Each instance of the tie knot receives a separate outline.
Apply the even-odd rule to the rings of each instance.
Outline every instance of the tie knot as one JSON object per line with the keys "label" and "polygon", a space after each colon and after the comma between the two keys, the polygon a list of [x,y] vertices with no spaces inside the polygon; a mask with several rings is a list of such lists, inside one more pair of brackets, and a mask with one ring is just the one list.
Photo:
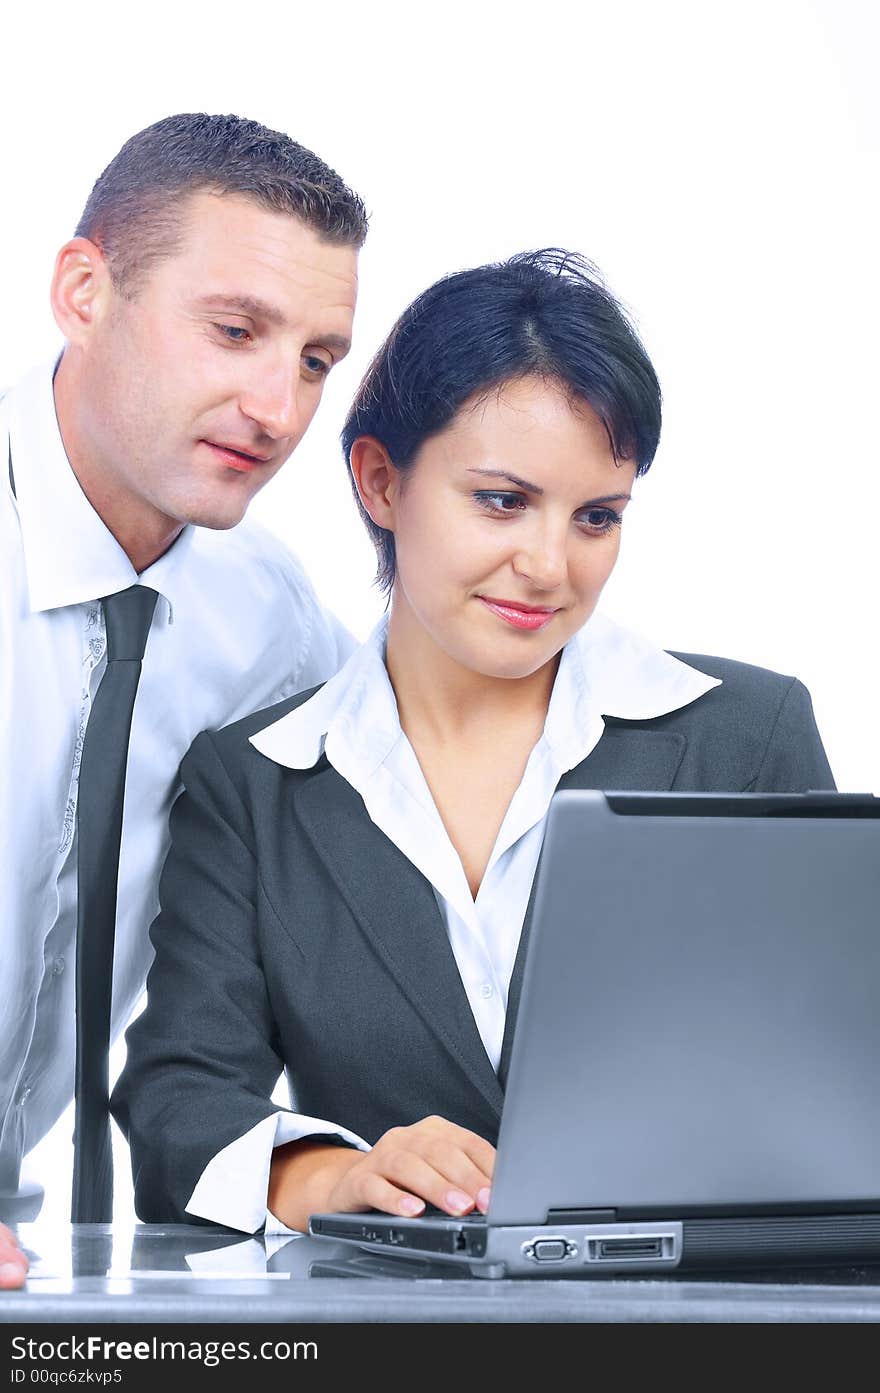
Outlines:
{"label": "tie knot", "polygon": [[103,598],[102,602],[107,639],[107,662],[143,659],[148,635],[158,597],[157,592],[144,586],[134,586]]}

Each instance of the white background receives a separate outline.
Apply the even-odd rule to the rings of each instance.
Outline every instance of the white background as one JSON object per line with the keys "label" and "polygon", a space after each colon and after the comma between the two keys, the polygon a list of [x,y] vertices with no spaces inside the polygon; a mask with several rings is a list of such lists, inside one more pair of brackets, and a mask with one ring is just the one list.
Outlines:
{"label": "white background", "polygon": [[[622,555],[602,607],[668,647],[727,655],[796,674],[808,684],[839,786],[880,792],[880,739],[877,734],[878,314],[880,303],[878,188],[878,10],[872,0],[583,0],[578,4],[447,0],[432,11],[414,4],[168,3],[162,0],[134,9],[97,0],[85,7],[37,4],[4,17],[0,122],[3,183],[1,384],[60,344],[48,309],[47,286],[56,248],[72,233],[92,182],[130,133],[175,110],[235,111],[281,129],[317,151],[363,195],[372,214],[353,352],[331,378],[318,419],[294,457],[253,507],[303,558],[323,599],[362,637],[382,610],[371,582],[375,562],[353,505],[336,437],[349,399],[373,351],[409,298],[443,273],[538,246],[563,245],[589,255],[633,314],[664,386],[665,425],[659,454],[628,511]],[[27,1163],[51,1188],[43,1213],[67,1218],[70,1121],[67,1117]],[[130,1203],[126,1160],[117,1167],[120,1207]]]}

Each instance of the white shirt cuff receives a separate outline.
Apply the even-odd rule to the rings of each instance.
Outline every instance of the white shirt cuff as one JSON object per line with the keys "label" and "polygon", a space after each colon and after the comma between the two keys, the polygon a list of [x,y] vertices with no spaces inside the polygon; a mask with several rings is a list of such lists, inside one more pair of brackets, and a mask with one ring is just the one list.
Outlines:
{"label": "white shirt cuff", "polygon": [[304,1115],[281,1111],[261,1121],[214,1156],[203,1171],[186,1206],[187,1212],[215,1223],[252,1234],[265,1224],[268,1231],[293,1233],[267,1210],[267,1198],[272,1154],[276,1146],[315,1135],[333,1136],[361,1151],[370,1151],[370,1145],[355,1133],[331,1122]]}

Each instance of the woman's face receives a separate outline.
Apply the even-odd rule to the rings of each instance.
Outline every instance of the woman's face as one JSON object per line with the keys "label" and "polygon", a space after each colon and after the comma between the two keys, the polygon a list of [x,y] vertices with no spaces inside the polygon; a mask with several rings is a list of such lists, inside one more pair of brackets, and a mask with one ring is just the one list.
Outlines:
{"label": "woman's face", "polygon": [[393,590],[393,622],[411,632],[421,628],[452,660],[483,675],[513,678],[529,676],[551,660],[591,615],[618,555],[621,518],[637,472],[634,462],[616,463],[603,424],[586,402],[571,402],[559,387],[536,377],[506,383],[498,392],[462,409],[446,430],[424,442],[410,470],[394,475],[390,489],[390,524],[395,536],[397,572]]}

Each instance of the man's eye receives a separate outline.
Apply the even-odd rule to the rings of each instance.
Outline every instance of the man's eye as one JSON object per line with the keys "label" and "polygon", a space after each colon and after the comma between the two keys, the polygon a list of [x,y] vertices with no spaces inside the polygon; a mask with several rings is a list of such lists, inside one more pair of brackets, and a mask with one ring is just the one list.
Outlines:
{"label": "man's eye", "polygon": [[324,376],[329,372],[332,365],[319,357],[312,355],[304,355],[302,361],[306,370],[318,376]]}
{"label": "man's eye", "polygon": [[527,500],[520,494],[505,492],[499,492],[480,491],[474,493],[473,497],[478,504],[488,512],[496,514],[509,514],[519,510],[525,506]]}
{"label": "man's eye", "polygon": [[250,333],[245,327],[218,323],[214,327],[226,338],[232,342],[247,342],[250,338]]}

